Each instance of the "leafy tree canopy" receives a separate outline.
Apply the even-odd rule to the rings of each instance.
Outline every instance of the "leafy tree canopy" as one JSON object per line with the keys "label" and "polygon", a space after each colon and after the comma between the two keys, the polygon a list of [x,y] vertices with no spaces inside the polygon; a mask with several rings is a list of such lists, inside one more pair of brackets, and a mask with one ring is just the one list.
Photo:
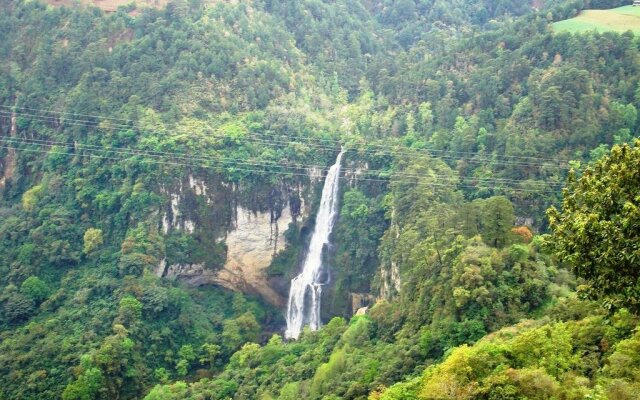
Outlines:
{"label": "leafy tree canopy", "polygon": [[552,234],[551,244],[559,258],[570,266],[576,275],[585,279],[588,283],[587,291],[592,297],[601,298],[608,307],[623,306],[640,313],[640,140],[636,140],[634,146],[628,145],[614,146],[609,154],[586,168],[580,176],[572,171],[565,189],[561,212],[554,207],[549,209],[548,213]]}

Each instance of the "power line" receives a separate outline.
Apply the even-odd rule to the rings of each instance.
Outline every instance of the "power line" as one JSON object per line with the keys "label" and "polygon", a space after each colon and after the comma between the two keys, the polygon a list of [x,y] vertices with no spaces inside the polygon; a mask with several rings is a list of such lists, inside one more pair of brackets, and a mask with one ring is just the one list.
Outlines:
{"label": "power line", "polygon": [[134,121],[120,118],[102,116],[86,114],[74,113],[41,109],[24,107],[12,106],[0,105],[0,108],[10,109],[11,110],[18,110],[16,109],[38,112],[55,114],[68,115],[72,115],[86,117],[91,118],[113,120],[134,123]]}
{"label": "power line", "polygon": [[[257,139],[249,140],[244,140],[250,143],[256,143],[271,146],[275,143],[276,144],[290,145],[293,144],[303,144],[305,143],[292,142],[266,141]],[[500,161],[497,165],[512,165],[536,167],[540,167],[545,165],[516,162]],[[393,155],[415,155],[408,151],[402,152],[387,151],[386,153]],[[65,121],[65,124],[95,127],[98,125],[87,125],[83,123],[78,124],[71,121]],[[334,152],[336,148],[324,146],[318,146],[314,146],[325,150]],[[35,118],[46,118],[45,122],[59,122],[52,120],[52,117],[40,117],[36,116]],[[475,160],[464,160],[470,162],[480,163],[480,158]],[[438,157],[441,158],[448,158],[459,162],[459,159],[451,157]],[[376,151],[366,151],[363,153],[378,154]],[[484,159],[493,164],[496,161],[492,159]],[[317,168],[324,168],[324,166],[313,166]],[[7,112],[0,111],[0,114],[5,113]]]}
{"label": "power line", "polygon": [[[249,162],[245,159],[241,159],[225,157],[197,157],[190,154],[182,153],[128,148],[110,148],[102,146],[83,144],[72,144],[65,142],[59,142],[48,140],[5,137],[0,137],[0,141],[11,142],[46,145],[93,149],[98,150],[110,151],[127,155],[139,155],[153,157],[168,157],[182,159],[189,161],[196,160],[240,164],[246,165],[272,167],[277,166],[295,169],[315,169],[324,172],[329,169],[326,166],[295,163],[271,162]],[[392,173],[397,176],[413,178],[421,178],[422,175],[403,172],[394,172],[386,170],[371,170],[369,169],[363,172],[371,175]],[[468,179],[476,181],[479,180],[499,181],[507,183],[519,183],[523,181],[505,178],[492,178],[468,177]],[[447,177],[442,175],[435,175],[438,177]]]}
{"label": "power line", "polygon": [[[457,161],[463,158],[449,155],[449,153],[459,154],[463,154],[476,157],[482,153],[452,151],[432,149],[421,149],[389,150],[387,145],[371,144],[367,146],[381,149],[378,151],[374,150],[359,151],[366,154],[377,154],[380,152],[384,154],[397,155],[415,155],[416,152],[434,155],[433,153],[442,153],[439,158]],[[334,140],[333,144],[326,144],[330,139],[310,138],[301,138],[289,135],[278,135],[284,138],[291,138],[299,140],[306,140],[310,143],[302,143],[315,148],[327,150],[333,150],[340,145],[340,142]],[[251,140],[260,143],[273,144],[271,143],[289,144],[293,142],[289,141],[281,141],[277,136],[255,133],[251,133]],[[546,161],[559,164],[568,162],[568,160],[555,159],[551,159],[529,156],[517,156],[493,155],[496,157],[503,158],[530,159],[538,161]],[[70,125],[74,125],[92,127],[99,127],[100,123],[86,120],[68,118],[62,121]],[[40,115],[23,113],[15,113],[18,115],[28,116],[42,121],[55,122],[61,122],[53,116]],[[498,163],[508,165],[533,166],[540,166],[543,164],[520,161],[515,161],[503,160]],[[145,131],[151,133],[157,133],[167,134],[163,132],[143,129],[136,126],[132,126],[120,124],[116,124],[109,127],[118,127],[135,130],[139,132]],[[482,162],[497,162],[494,158],[488,158],[484,154],[483,156],[470,159],[464,158],[464,161],[477,163]],[[9,115],[8,111],[0,111],[0,114]],[[265,137],[270,140],[259,139]]]}
{"label": "power line", "polygon": [[[254,167],[265,167],[270,168],[279,167],[297,170],[302,170],[315,169],[325,173],[328,168],[316,165],[295,164],[271,162],[250,162],[243,159],[239,159],[223,157],[199,157],[188,154],[182,153],[155,151],[150,151],[127,148],[110,148],[93,145],[77,144],[73,144],[74,148],[86,149],[92,151],[103,151],[132,156],[138,156],[167,159],[176,159],[183,160],[186,165],[201,166],[193,161],[221,163],[229,165],[246,165]],[[68,143],[34,139],[0,137],[0,141],[12,143],[20,143],[44,146],[60,146],[69,147],[73,145]],[[463,177],[462,180],[474,182],[488,182],[493,183],[516,184],[522,183],[524,181],[504,178]],[[421,179],[422,175],[403,172],[395,172],[384,170],[366,170],[363,174],[378,176],[381,174],[391,173],[393,177]],[[555,183],[539,181],[528,182],[532,185],[562,186],[562,183]],[[437,178],[449,178],[445,175],[431,174],[430,176]]]}
{"label": "power line", "polygon": [[[570,167],[559,165],[521,162],[517,161],[496,160],[495,158],[477,157],[471,159],[459,158],[447,155],[441,155],[436,158],[447,160],[458,161],[463,161],[475,164],[489,163],[506,166],[509,165],[525,167],[552,167],[560,169],[567,169]],[[321,144],[277,140],[273,136],[257,134],[251,134],[251,136],[240,139],[250,143],[264,144],[268,145],[279,144],[283,145],[300,144],[314,148],[329,151],[335,151],[335,146],[319,145]],[[375,155],[386,154],[393,156],[414,156],[418,153],[423,153],[434,156],[428,152],[431,150],[424,151],[417,149],[395,150],[348,150],[359,153]],[[81,126],[95,128],[102,128],[99,123],[81,120],[65,119],[62,123],[73,126]],[[26,115],[33,119],[41,122],[58,123],[60,122],[56,117],[46,116],[40,116],[32,114],[15,114],[25,116]],[[166,135],[166,132],[150,131],[145,131],[147,132]],[[270,137],[270,140],[265,140],[254,136],[263,136]],[[4,111],[0,111],[0,115],[11,115],[11,113]],[[123,126],[123,128],[136,130],[138,128],[133,128],[129,126]],[[367,146],[381,147],[383,145],[368,144]],[[471,154],[480,155],[480,153],[468,153]],[[140,129],[136,132],[143,132]],[[223,136],[219,139],[225,139]]]}
{"label": "power line", "polygon": [[[539,189],[525,189],[508,187],[504,188],[499,187],[479,186],[464,184],[446,184],[435,182],[412,182],[397,180],[392,183],[404,183],[419,187],[441,187],[457,189],[463,188],[493,190],[508,190],[513,192],[532,193],[544,193],[553,194],[558,192]],[[74,156],[89,157],[119,161],[123,161],[127,158],[104,156],[91,151],[87,154],[54,151],[43,149],[26,149],[5,145],[0,147],[0,149],[13,149],[28,152],[33,152]],[[274,175],[299,176],[308,178],[309,174],[288,172],[282,171],[270,171],[240,168],[234,168],[233,172],[264,173]],[[219,169],[221,168],[209,165],[196,165],[156,160],[139,160],[139,162],[163,165],[198,167],[212,169]],[[390,181],[386,179],[362,178],[353,178],[357,182],[366,182],[389,183]],[[349,180],[349,177],[341,176],[340,179]]]}
{"label": "power line", "polygon": [[[32,143],[41,149],[26,149],[15,146],[17,145],[5,144],[0,147],[6,149],[13,149],[28,152],[34,152],[74,156],[85,156],[120,161],[126,160],[126,158],[100,155],[96,149],[85,149],[89,154],[83,154],[68,152],[57,151],[43,148],[48,145]],[[485,187],[460,183],[433,183],[409,181],[400,179],[395,179],[392,175],[391,181],[395,183],[403,183],[417,185],[433,186],[438,187],[484,189],[497,190],[503,190],[506,188],[490,187]],[[181,166],[220,169],[222,167],[204,164],[186,163],[168,161],[164,158],[138,160],[139,162],[150,163],[162,165]],[[246,168],[233,168],[233,171],[279,175],[309,177],[308,173],[299,173],[287,171],[269,171]],[[509,188],[509,190],[516,192],[541,193],[541,192],[552,193],[557,192],[544,189],[535,189]],[[363,178],[355,177],[355,181],[389,183],[390,179],[370,178]],[[482,183],[489,184],[493,183],[498,184],[502,182],[487,182]],[[341,175],[340,179],[350,179]],[[449,179],[457,179],[457,177],[446,177]],[[128,154],[134,156],[140,154]]]}
{"label": "power line", "polygon": [[[415,152],[422,153],[427,153],[432,156],[435,153],[443,153],[439,158],[455,160],[456,161],[463,159],[468,162],[497,162],[494,158],[486,158],[486,156],[476,152],[451,151],[434,149],[388,150],[388,146],[377,144],[368,144],[369,147],[379,148],[380,152],[394,155],[415,155]],[[124,121],[130,122],[133,126],[122,124],[114,124],[111,126],[137,130],[139,132],[144,131],[134,121],[122,119],[92,115],[68,113],[31,108],[21,107],[13,107],[0,105],[0,108],[10,109],[14,111],[4,111],[0,110],[0,114],[8,115],[11,113],[18,115],[27,116],[46,121],[59,122],[54,116],[33,114],[15,111],[16,109],[20,109],[49,114],[70,115],[84,116],[92,118],[109,120]],[[570,160],[544,158],[537,156],[520,156],[494,155],[507,160],[498,163],[506,165],[535,166],[540,166],[545,164],[520,161],[509,161],[509,159],[524,160],[545,161],[558,164],[557,168],[564,168],[559,164],[566,164]],[[304,144],[317,148],[331,150],[340,145],[340,141],[333,141],[333,145],[327,143],[331,139],[309,138],[305,138],[311,142]],[[71,125],[77,125],[91,127],[97,127],[101,123],[92,121],[75,118],[66,118],[63,122],[67,123],[71,122]],[[253,136],[270,138],[269,144],[273,142],[276,136],[256,133],[252,133]],[[472,158],[454,157],[448,154],[459,154],[477,158]],[[278,135],[281,137],[299,139],[298,137],[287,135]],[[364,153],[377,154],[376,150],[366,150]],[[148,130],[151,133],[159,133],[158,131]],[[284,142],[284,144],[288,144],[292,142]],[[475,156],[483,156],[479,158]],[[548,167],[551,165],[544,165]]]}
{"label": "power line", "polygon": [[[18,109],[43,113],[58,115],[68,115],[85,117],[98,119],[120,121],[128,124],[118,124],[115,126],[130,127],[129,125],[136,125],[137,121],[122,118],[118,118],[95,115],[89,114],[73,113],[33,108],[13,106],[0,105],[0,107],[14,111]],[[509,156],[503,155],[502,157],[508,158],[527,159],[568,162],[571,160],[546,159],[532,156]],[[447,152],[444,150],[431,149],[428,151],[437,152]],[[459,154],[476,154],[469,152],[452,152]],[[339,142],[335,142],[335,145],[339,145]],[[375,146],[383,147],[383,145],[377,145]],[[320,141],[324,139],[316,139]]]}

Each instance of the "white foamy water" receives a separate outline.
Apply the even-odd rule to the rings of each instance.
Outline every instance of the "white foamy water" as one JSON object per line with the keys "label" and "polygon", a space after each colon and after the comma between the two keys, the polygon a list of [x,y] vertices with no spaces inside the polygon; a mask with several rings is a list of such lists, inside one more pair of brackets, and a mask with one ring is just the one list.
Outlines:
{"label": "white foamy water", "polygon": [[338,210],[339,175],[343,153],[342,150],[337,158],[336,162],[329,170],[323,188],[320,206],[315,221],[315,226],[301,273],[292,280],[289,296],[286,319],[288,324],[285,333],[286,338],[298,339],[303,327],[307,325],[313,330],[317,330],[321,326],[320,313],[322,287],[326,282],[321,282],[322,268],[322,253],[324,246],[328,244],[330,235],[332,231]]}

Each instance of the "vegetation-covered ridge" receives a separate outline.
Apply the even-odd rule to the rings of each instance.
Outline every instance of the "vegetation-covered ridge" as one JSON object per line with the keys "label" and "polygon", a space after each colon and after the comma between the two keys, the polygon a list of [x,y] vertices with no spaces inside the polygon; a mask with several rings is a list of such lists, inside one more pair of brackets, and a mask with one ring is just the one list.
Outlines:
{"label": "vegetation-covered ridge", "polygon": [[[262,0],[227,2],[171,0],[163,8],[123,8],[107,13],[75,2],[72,7],[51,7],[37,1],[0,1],[0,384],[0,399],[238,399],[585,398],[632,399],[638,390],[637,324],[638,146],[623,145],[638,136],[640,97],[640,42],[632,32],[571,34],[553,30],[553,23],[577,16],[583,9],[608,9],[624,5],[620,0],[553,0],[531,3],[519,1],[378,1]],[[341,211],[325,259],[331,270],[331,284],[323,292],[323,328],[289,344],[282,340],[283,314],[239,284],[235,293],[216,286],[191,287],[176,277],[181,269],[214,274],[226,268],[241,209],[268,236],[271,263],[263,279],[270,288],[286,297],[288,280],[295,275],[310,233],[323,175],[342,146],[346,149],[340,196]],[[364,315],[350,319],[357,309],[368,306]],[[286,239],[286,246],[273,245],[273,237]]]}

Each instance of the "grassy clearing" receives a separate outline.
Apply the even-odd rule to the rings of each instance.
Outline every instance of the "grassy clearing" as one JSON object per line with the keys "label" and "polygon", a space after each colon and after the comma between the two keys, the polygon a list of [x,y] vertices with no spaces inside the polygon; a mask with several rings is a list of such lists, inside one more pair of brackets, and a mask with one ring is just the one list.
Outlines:
{"label": "grassy clearing", "polygon": [[579,33],[592,31],[603,32],[611,31],[623,33],[630,30],[635,33],[640,33],[640,7],[626,6],[608,10],[586,10],[582,12],[576,17],[553,24],[555,32],[562,32]]}

